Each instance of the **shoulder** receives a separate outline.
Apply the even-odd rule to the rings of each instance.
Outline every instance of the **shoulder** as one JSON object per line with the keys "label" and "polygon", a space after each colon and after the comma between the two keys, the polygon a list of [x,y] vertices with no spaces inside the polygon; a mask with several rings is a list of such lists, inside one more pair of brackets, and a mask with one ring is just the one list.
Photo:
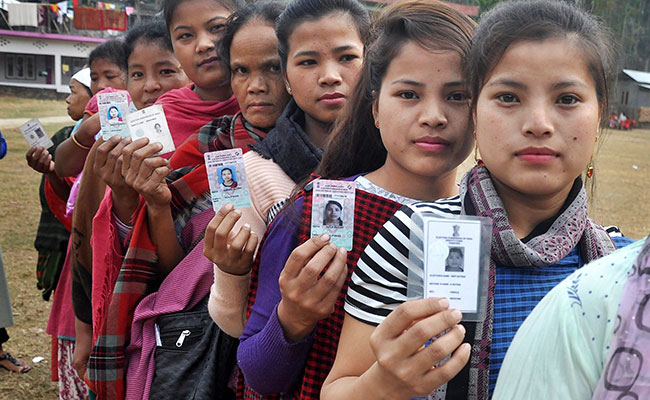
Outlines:
{"label": "shoulder", "polygon": [[[254,151],[248,151],[243,155],[243,159],[248,180],[251,197],[260,216],[265,219],[270,211],[277,204],[287,199],[295,186],[295,182],[272,160],[263,158],[260,154]],[[283,203],[276,211],[276,213],[280,210]]]}

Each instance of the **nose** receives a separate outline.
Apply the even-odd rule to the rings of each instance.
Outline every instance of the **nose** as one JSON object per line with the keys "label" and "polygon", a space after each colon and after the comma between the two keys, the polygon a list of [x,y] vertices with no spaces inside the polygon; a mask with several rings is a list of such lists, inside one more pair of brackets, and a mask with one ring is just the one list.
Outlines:
{"label": "nose", "polygon": [[331,61],[325,62],[322,68],[318,83],[321,85],[330,86],[341,85],[342,79],[339,69],[340,67],[338,62]]}
{"label": "nose", "polygon": [[157,78],[158,77],[147,77],[146,82],[145,80],[144,91],[147,93],[152,93],[157,91],[160,90],[161,86]]}
{"label": "nose", "polygon": [[419,121],[420,126],[439,129],[445,128],[447,126],[448,122],[446,114],[440,100],[432,97],[427,101],[422,101],[422,110],[420,113],[418,123]]}
{"label": "nose", "polygon": [[248,87],[248,93],[251,94],[256,94],[265,93],[268,89],[268,84],[267,86],[265,79],[261,76],[256,74],[251,77],[250,83]]}
{"label": "nose", "polygon": [[542,136],[547,135],[552,135],[554,130],[552,121],[549,112],[545,106],[537,105],[532,107],[523,126],[523,133],[526,135]]}
{"label": "nose", "polygon": [[216,36],[205,32],[198,34],[196,50],[198,54],[210,51],[215,48]]}
{"label": "nose", "polygon": [[68,105],[71,104],[73,94],[72,96],[72,93],[66,97],[65,101]]}

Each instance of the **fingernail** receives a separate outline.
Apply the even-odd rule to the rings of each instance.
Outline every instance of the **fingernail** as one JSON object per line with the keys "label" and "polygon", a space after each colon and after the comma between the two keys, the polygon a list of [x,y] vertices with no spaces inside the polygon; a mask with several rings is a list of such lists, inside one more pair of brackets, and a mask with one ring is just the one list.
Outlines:
{"label": "fingernail", "polygon": [[331,248],[336,250],[337,248],[337,247],[334,243],[330,243],[329,246],[330,248],[331,246]]}
{"label": "fingernail", "polygon": [[463,336],[465,335],[466,331],[465,327],[462,325],[457,325],[457,329],[461,332]]}
{"label": "fingernail", "polygon": [[322,241],[326,242],[330,240],[330,236],[327,234],[322,234],[320,237]]}
{"label": "fingernail", "polygon": [[237,215],[241,215],[241,210],[238,209],[233,212]]}
{"label": "fingernail", "polygon": [[457,311],[456,309],[451,312],[451,315],[455,320],[460,321],[462,318],[462,314],[458,309]]}
{"label": "fingernail", "polygon": [[449,306],[449,302],[446,298],[442,298],[444,299],[439,300],[439,304],[442,308],[447,309]]}
{"label": "fingernail", "polygon": [[247,223],[246,222],[243,226],[243,228],[248,229],[250,229],[250,225]]}
{"label": "fingernail", "polygon": [[339,252],[343,255],[347,254],[347,249],[343,247],[341,247],[340,249],[339,247]]}
{"label": "fingernail", "polygon": [[234,206],[233,203],[227,203],[224,207],[225,210],[230,210],[235,207]]}

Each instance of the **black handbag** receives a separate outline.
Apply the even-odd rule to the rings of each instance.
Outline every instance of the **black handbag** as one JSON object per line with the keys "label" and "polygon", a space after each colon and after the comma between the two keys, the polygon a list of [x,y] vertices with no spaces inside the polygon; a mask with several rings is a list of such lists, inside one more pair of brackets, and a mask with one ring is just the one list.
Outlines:
{"label": "black handbag", "polygon": [[239,340],[231,337],[221,331],[211,318],[207,310],[207,298],[192,310],[168,314],[158,317],[157,322],[157,347],[155,353],[155,371],[149,398],[155,400],[171,399],[176,400],[192,399],[197,400],[212,399],[235,400],[235,393],[228,387],[236,362],[236,353]]}

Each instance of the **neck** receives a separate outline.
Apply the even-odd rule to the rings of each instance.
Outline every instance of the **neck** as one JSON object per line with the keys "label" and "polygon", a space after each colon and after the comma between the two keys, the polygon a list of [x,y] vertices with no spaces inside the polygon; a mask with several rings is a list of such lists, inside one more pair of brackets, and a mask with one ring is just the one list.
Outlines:
{"label": "neck", "polygon": [[325,123],[317,120],[311,117],[305,113],[305,131],[310,141],[317,147],[324,150],[328,142],[331,124]]}
{"label": "neck", "polygon": [[570,192],[572,185],[570,185],[561,191],[550,195],[532,195],[519,192],[505,185],[493,177],[492,179],[497,192],[501,199],[508,217],[509,223],[518,238],[523,238],[530,234],[536,226],[545,220],[554,217],[560,210],[564,204]]}
{"label": "neck", "polygon": [[375,184],[395,194],[413,199],[425,201],[433,201],[443,198],[451,197],[458,194],[458,187],[455,182],[456,176],[456,168],[453,169],[441,175],[431,176],[424,176],[416,174],[399,167],[394,163],[388,157],[385,164],[378,169],[366,175],[366,178]]}
{"label": "neck", "polygon": [[195,84],[193,90],[202,100],[207,101],[214,101],[219,102],[227,100],[232,96],[230,85],[223,85],[217,86],[210,88],[206,88],[200,87]]}

